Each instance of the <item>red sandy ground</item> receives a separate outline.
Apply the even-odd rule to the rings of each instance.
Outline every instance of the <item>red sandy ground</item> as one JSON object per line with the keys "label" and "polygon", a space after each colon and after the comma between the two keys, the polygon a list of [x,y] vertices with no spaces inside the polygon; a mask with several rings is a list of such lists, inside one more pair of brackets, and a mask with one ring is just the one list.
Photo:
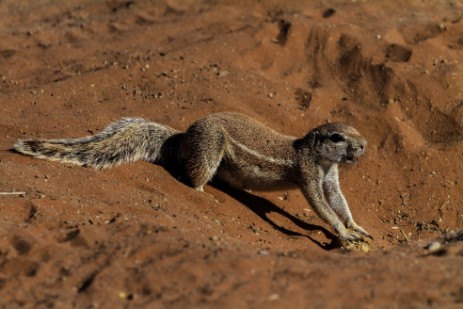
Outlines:
{"label": "red sandy ground", "polygon": [[[463,3],[459,1],[196,1],[192,0],[140,1],[55,1],[47,0],[25,1],[5,0],[0,2],[0,192],[26,192],[22,195],[0,195],[0,305],[5,308],[141,308],[267,307],[284,308],[463,308],[463,242],[454,241],[433,252],[422,248],[433,239],[463,226]],[[316,217],[299,191],[235,193],[208,186],[205,193],[196,192],[170,176],[162,167],[143,162],[101,171],[33,159],[9,151],[18,138],[79,137],[96,133],[110,122],[125,116],[139,116],[183,130],[201,116],[220,111],[237,111],[248,114],[280,132],[300,136],[317,125],[333,120],[355,126],[369,141],[367,152],[357,165],[341,168],[341,183],[356,220],[374,236],[371,253],[338,249],[327,226]]]}

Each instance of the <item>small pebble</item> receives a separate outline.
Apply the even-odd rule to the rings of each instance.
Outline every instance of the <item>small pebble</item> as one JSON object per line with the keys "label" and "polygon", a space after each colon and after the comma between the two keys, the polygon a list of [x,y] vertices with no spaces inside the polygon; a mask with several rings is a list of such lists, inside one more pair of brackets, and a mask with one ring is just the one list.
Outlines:
{"label": "small pebble", "polygon": [[442,244],[440,242],[436,241],[435,241],[433,242],[432,242],[426,246],[426,248],[430,253],[434,253],[438,251],[442,248]]}
{"label": "small pebble", "polygon": [[275,293],[275,294],[270,295],[268,299],[271,301],[274,301],[279,299],[280,298],[279,294]]}

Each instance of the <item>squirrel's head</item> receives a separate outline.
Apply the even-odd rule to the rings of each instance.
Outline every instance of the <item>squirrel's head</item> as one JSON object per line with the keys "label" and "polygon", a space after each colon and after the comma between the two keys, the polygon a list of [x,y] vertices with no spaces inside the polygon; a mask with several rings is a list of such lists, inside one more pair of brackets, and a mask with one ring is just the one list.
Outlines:
{"label": "squirrel's head", "polygon": [[304,147],[308,147],[312,153],[317,153],[320,159],[335,163],[355,163],[364,152],[367,145],[367,142],[356,129],[347,125],[335,123],[331,123],[322,125],[314,129],[301,140]]}

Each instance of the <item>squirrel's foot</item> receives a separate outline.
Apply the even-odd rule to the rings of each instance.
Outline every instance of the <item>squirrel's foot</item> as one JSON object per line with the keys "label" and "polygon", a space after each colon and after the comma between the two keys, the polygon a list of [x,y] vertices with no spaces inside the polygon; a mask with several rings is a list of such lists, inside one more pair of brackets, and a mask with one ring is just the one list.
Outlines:
{"label": "squirrel's foot", "polygon": [[204,185],[202,185],[194,187],[194,189],[200,192],[204,192],[204,188],[203,190]]}
{"label": "squirrel's foot", "polygon": [[367,231],[357,224],[352,220],[346,224],[346,227],[351,230],[368,238],[373,239],[373,238]]}
{"label": "squirrel's foot", "polygon": [[339,231],[338,231],[341,242],[356,241],[363,241],[364,239],[364,238],[361,233],[358,232],[352,229],[345,229],[345,228]]}

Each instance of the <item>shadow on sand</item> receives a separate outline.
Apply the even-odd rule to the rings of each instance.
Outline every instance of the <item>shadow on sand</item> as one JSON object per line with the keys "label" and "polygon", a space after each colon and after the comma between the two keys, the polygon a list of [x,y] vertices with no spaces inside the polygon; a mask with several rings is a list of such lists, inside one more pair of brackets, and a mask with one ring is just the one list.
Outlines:
{"label": "shadow on sand", "polygon": [[[307,237],[313,242],[321,248],[325,250],[332,250],[340,247],[337,237],[332,233],[323,227],[307,223],[299,219],[288,213],[271,202],[261,197],[257,196],[245,191],[234,189],[225,184],[213,182],[212,186],[217,189],[225,193],[245,206],[274,228],[280,232],[290,236],[294,236]],[[276,213],[281,215],[288,219],[297,226],[308,231],[321,231],[331,242],[329,243],[322,243],[314,239],[310,236],[293,231],[279,225],[270,219],[268,215],[271,213]]]}

